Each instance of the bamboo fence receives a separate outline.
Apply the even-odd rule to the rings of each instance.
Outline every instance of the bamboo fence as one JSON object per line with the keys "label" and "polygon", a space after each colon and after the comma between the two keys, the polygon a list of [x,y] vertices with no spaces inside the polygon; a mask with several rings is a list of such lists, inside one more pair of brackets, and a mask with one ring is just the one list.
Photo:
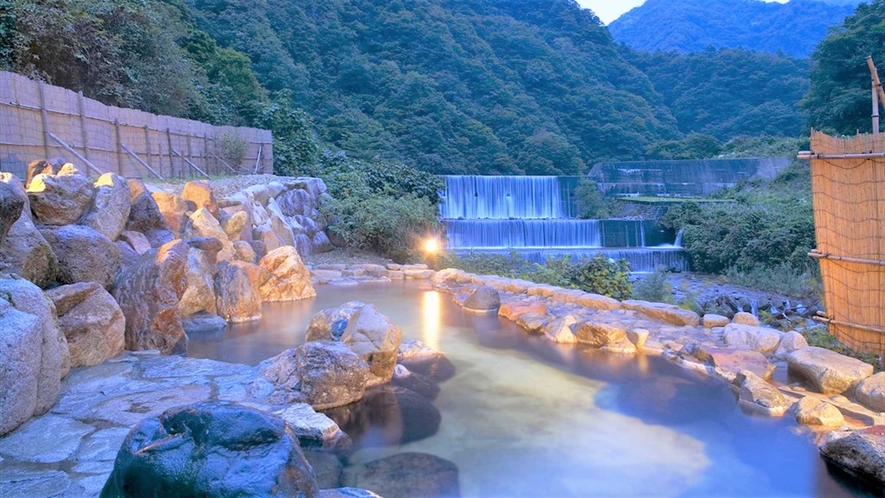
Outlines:
{"label": "bamboo fence", "polygon": [[885,355],[885,153],[885,135],[863,135],[847,138],[836,138],[814,131],[811,140],[811,166],[814,216],[818,248],[809,255],[819,259],[823,282],[826,316],[823,321],[828,323],[829,331],[845,344],[858,351]]}
{"label": "bamboo fence", "polygon": [[[132,178],[149,177],[182,178],[229,174],[271,173],[273,161],[272,135],[270,131],[243,127],[215,126],[200,122],[106,105],[66,89],[31,80],[24,76],[8,72],[0,72],[0,170],[25,178],[27,164],[34,160],[61,157],[77,165],[82,171],[94,174],[113,172]],[[230,141],[246,142],[245,150],[237,164],[232,164],[223,144]]]}

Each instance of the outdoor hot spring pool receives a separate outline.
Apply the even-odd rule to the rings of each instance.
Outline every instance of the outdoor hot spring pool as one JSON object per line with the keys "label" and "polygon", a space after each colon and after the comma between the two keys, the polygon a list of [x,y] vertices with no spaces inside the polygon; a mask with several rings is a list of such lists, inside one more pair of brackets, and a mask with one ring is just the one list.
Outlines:
{"label": "outdoor hot spring pool", "polygon": [[462,496],[851,496],[864,492],[847,486],[840,474],[823,463],[809,436],[800,434],[790,416],[778,420],[743,414],[731,393],[723,383],[706,379],[657,357],[624,357],[555,344],[540,337],[529,336],[519,327],[499,317],[468,315],[445,294],[427,289],[426,283],[406,282],[350,287],[318,286],[316,299],[292,303],[265,304],[262,322],[231,326],[219,337],[192,337],[188,356],[254,365],[303,342],[306,327],[315,312],[356,299],[373,304],[403,329],[403,340],[418,339],[444,352],[457,368],[457,375],[444,383],[435,404],[443,416],[437,432],[424,440],[384,447],[384,427],[372,427],[354,435],[353,465],[404,452],[430,453],[458,465]]}

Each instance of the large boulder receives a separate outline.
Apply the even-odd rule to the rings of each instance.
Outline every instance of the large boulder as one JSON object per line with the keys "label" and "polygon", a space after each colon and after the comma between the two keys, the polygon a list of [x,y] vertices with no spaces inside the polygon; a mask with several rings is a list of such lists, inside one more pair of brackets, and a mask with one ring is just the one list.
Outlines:
{"label": "large boulder", "polygon": [[579,343],[588,345],[596,348],[600,348],[609,344],[617,343],[626,338],[627,329],[625,325],[619,322],[606,322],[586,321],[575,325],[574,334]]}
{"label": "large boulder", "polygon": [[293,189],[284,193],[277,199],[282,213],[289,217],[293,216],[304,215],[310,217],[316,215],[315,203],[309,192],[299,189]]}
{"label": "large boulder", "polygon": [[771,416],[782,416],[791,405],[775,386],[767,382],[749,370],[743,370],[737,374],[735,379],[732,383],[732,388],[738,396],[739,404],[752,410]]}
{"label": "large boulder", "polygon": [[204,208],[208,210],[215,218],[220,218],[220,212],[218,203],[213,189],[209,182],[205,180],[187,182],[184,187],[181,196],[183,200],[193,202],[197,209]]}
{"label": "large boulder", "polygon": [[82,225],[89,227],[102,234],[110,240],[115,241],[123,230],[129,217],[131,207],[130,202],[131,195],[127,180],[121,176],[113,173],[107,173],[100,176],[94,185],[95,189],[92,202],[86,213],[80,221]]}
{"label": "large boulder", "polygon": [[809,381],[815,391],[825,394],[841,394],[852,390],[863,380],[873,374],[874,370],[873,366],[856,359],[848,357],[827,349],[810,346],[795,351],[787,355],[788,372]]}
{"label": "large boulder", "polygon": [[464,302],[463,306],[466,310],[481,312],[497,312],[501,304],[500,296],[497,290],[487,286],[479,286],[470,294]]}
{"label": "large boulder", "polygon": [[447,358],[445,354],[430,347],[418,340],[403,341],[400,345],[397,357],[397,363],[401,364],[406,367],[409,371],[418,373],[429,377],[438,382],[442,382],[451,378],[456,374],[456,366]]}
{"label": "large boulder", "polygon": [[55,175],[36,175],[31,181],[27,189],[32,211],[37,222],[48,225],[66,225],[76,223],[81,217],[92,202],[93,192],[93,186],[88,178],[77,170],[73,165],[67,164]]}
{"label": "large boulder", "polygon": [[309,271],[303,263],[298,253],[294,247],[284,246],[271,251],[262,258],[257,264],[269,272],[270,278],[260,286],[260,291],[263,301],[268,302],[291,301],[314,297],[316,293],[312,285]]}
{"label": "large boulder", "polygon": [[664,303],[655,303],[638,300],[628,300],[621,303],[623,308],[630,310],[636,311],[652,318],[660,320],[674,325],[683,326],[698,326],[700,322],[700,316],[696,313],[692,311],[683,309],[678,306]]}
{"label": "large boulder", "polygon": [[753,326],[757,327],[761,325],[759,319],[754,315],[750,313],[744,312],[737,312],[732,319],[732,323],[742,325]]}
{"label": "large boulder", "polygon": [[23,207],[19,216],[13,221],[0,245],[0,268],[20,276],[43,288],[55,281],[58,263],[57,259],[51,248],[32,222],[30,209],[27,195],[20,181],[9,173],[0,173],[0,181],[14,193],[16,197],[22,201]]}
{"label": "large boulder", "polygon": [[48,160],[36,160],[29,163],[26,169],[26,176],[24,185],[28,187],[35,176],[39,175],[48,175],[52,176],[57,174],[66,162],[60,158],[55,158]]}
{"label": "large boulder", "polygon": [[833,433],[824,443],[821,448],[821,454],[830,461],[856,474],[877,480],[881,486],[885,486],[885,426],[878,425],[848,433]]}
{"label": "large boulder", "polygon": [[163,354],[184,354],[187,349],[187,337],[182,327],[178,304],[187,286],[187,261],[188,247],[185,242],[178,240],[152,250],[142,256],[138,263],[122,275],[114,291],[114,295],[126,319],[126,349],[133,350],[159,349]]}
{"label": "large boulder", "polygon": [[244,229],[249,222],[248,214],[244,211],[239,211],[227,216],[223,216],[220,221],[221,226],[230,241],[235,242],[240,241],[240,239]]}
{"label": "large boulder", "polygon": [[778,347],[784,334],[776,330],[770,328],[732,323],[725,327],[723,338],[725,344],[732,348],[747,349],[761,352],[762,353],[774,353]]}
{"label": "large boulder", "polygon": [[189,316],[204,311],[210,314],[217,314],[214,278],[216,271],[214,260],[203,251],[194,247],[189,247],[187,258],[187,267],[186,271],[187,287],[178,305],[181,316]]}
{"label": "large boulder", "polygon": [[858,384],[855,393],[855,397],[859,403],[876,412],[885,412],[885,372],[880,372],[865,379]]}
{"label": "large boulder", "polygon": [[386,498],[408,498],[420,496],[439,498],[451,498],[460,496],[460,486],[457,466],[452,462],[429,454],[406,452],[370,462],[357,470],[348,484],[373,491]]}
{"label": "large boulder", "polygon": [[349,302],[339,308],[324,310],[313,317],[307,331],[306,340],[340,340],[369,363],[370,370],[369,387],[389,382],[393,375],[402,335],[401,330],[386,316],[378,312],[374,306],[358,302]]}
{"label": "large boulder", "polygon": [[113,286],[120,267],[120,256],[118,247],[105,236],[91,228],[79,225],[69,225],[60,227],[46,227],[41,229],[41,233],[52,249],[54,254],[58,257],[58,270],[56,276],[58,282],[64,284],[70,284],[82,282],[97,282],[108,290]]}
{"label": "large boulder", "polygon": [[294,402],[306,402],[317,410],[322,410],[350,404],[362,398],[369,378],[369,366],[362,358],[340,342],[328,341],[312,341],[284,352],[272,359],[262,373],[263,377],[272,383],[275,389],[271,400],[276,404],[286,404]]}
{"label": "large boulder", "polygon": [[130,214],[126,224],[126,229],[144,234],[153,248],[157,248],[176,239],[174,235],[151,194],[141,180],[132,179],[128,181],[130,189]]}
{"label": "large boulder", "polygon": [[253,409],[226,402],[206,402],[167,410],[162,415],[145,419],[130,432],[119,451],[112,472],[101,493],[102,498],[119,498],[137,496],[188,497],[201,496],[226,497],[260,496],[313,498],[320,493],[312,471],[300,448],[298,439],[279,417]]}
{"label": "large boulder", "polygon": [[183,235],[185,239],[198,238],[214,238],[222,242],[222,249],[218,252],[217,261],[229,261],[234,259],[235,250],[232,243],[228,238],[217,219],[205,208],[200,208],[192,214],[183,231]]}
{"label": "large boulder", "polygon": [[284,245],[291,246],[295,246],[295,234],[290,223],[281,211],[279,206],[275,199],[271,198],[267,202],[266,210],[268,214],[270,226],[272,230],[282,241]]}
{"label": "large boulder", "polygon": [[801,334],[795,331],[789,331],[782,335],[779,345],[774,354],[778,358],[784,358],[789,354],[797,350],[808,347],[808,343],[805,337]]}
{"label": "large boulder", "polygon": [[828,402],[810,396],[806,396],[797,403],[794,408],[794,412],[797,422],[805,425],[829,427],[839,427],[845,424],[844,417],[838,408]]}
{"label": "large boulder", "polygon": [[96,365],[106,360],[117,356],[123,352],[125,343],[125,319],[119,306],[112,296],[97,282],[88,282],[58,287],[46,292],[46,296],[54,303],[58,317],[58,325],[65,335],[70,353],[71,368]]}
{"label": "large boulder", "polygon": [[247,274],[240,267],[230,264],[221,264],[214,283],[217,313],[228,322],[239,323],[260,320],[261,316],[261,296]]}
{"label": "large boulder", "polygon": [[10,432],[34,415],[45,413],[57,402],[60,391],[60,382],[70,368],[70,360],[65,335],[57,328],[54,306],[34,284],[22,279],[0,279],[0,435]]}
{"label": "large boulder", "polygon": [[26,198],[22,199],[13,188],[5,183],[0,182],[0,246],[1,246],[7,234],[14,223],[21,215],[25,205]]}
{"label": "large boulder", "polygon": [[438,383],[429,377],[418,373],[411,372],[403,365],[397,363],[391,383],[394,387],[401,387],[410,390],[431,401],[437,397],[441,389]]}
{"label": "large boulder", "polygon": [[574,333],[574,330],[577,320],[575,316],[569,314],[555,319],[544,327],[544,334],[557,343],[576,343],[577,339]]}
{"label": "large boulder", "polygon": [[155,192],[150,195],[157,205],[159,211],[165,220],[170,230],[179,237],[183,229],[186,225],[188,218],[188,212],[191,210],[186,201],[176,194],[167,192]]}

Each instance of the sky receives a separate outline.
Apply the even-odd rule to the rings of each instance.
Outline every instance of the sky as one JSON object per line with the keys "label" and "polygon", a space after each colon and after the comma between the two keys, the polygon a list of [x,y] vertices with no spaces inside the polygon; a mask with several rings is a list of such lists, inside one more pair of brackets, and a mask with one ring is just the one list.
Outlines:
{"label": "sky", "polygon": [[[606,24],[608,24],[618,18],[619,16],[635,7],[640,6],[645,0],[577,0],[582,7],[589,8],[594,11],[599,18]],[[787,0],[764,0],[767,1],[778,1],[783,3]]]}

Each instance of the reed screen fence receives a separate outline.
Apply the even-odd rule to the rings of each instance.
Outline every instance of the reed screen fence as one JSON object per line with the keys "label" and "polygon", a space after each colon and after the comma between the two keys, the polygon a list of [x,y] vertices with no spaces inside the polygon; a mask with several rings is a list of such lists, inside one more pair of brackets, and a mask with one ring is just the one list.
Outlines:
{"label": "reed screen fence", "polygon": [[0,71],[0,171],[10,172],[24,179],[28,163],[34,160],[62,157],[92,175],[114,172],[130,178],[183,178],[238,174],[271,173],[273,161],[273,140],[271,131],[244,127],[214,126],[201,122],[106,105],[69,90],[39,82],[14,73]]}
{"label": "reed screen fence", "polygon": [[885,355],[885,153],[885,136],[861,135],[849,138],[835,138],[819,132],[813,132],[811,140],[811,166],[814,213],[817,247],[810,255],[819,260],[823,283],[825,310],[829,331],[849,347],[862,352]]}

